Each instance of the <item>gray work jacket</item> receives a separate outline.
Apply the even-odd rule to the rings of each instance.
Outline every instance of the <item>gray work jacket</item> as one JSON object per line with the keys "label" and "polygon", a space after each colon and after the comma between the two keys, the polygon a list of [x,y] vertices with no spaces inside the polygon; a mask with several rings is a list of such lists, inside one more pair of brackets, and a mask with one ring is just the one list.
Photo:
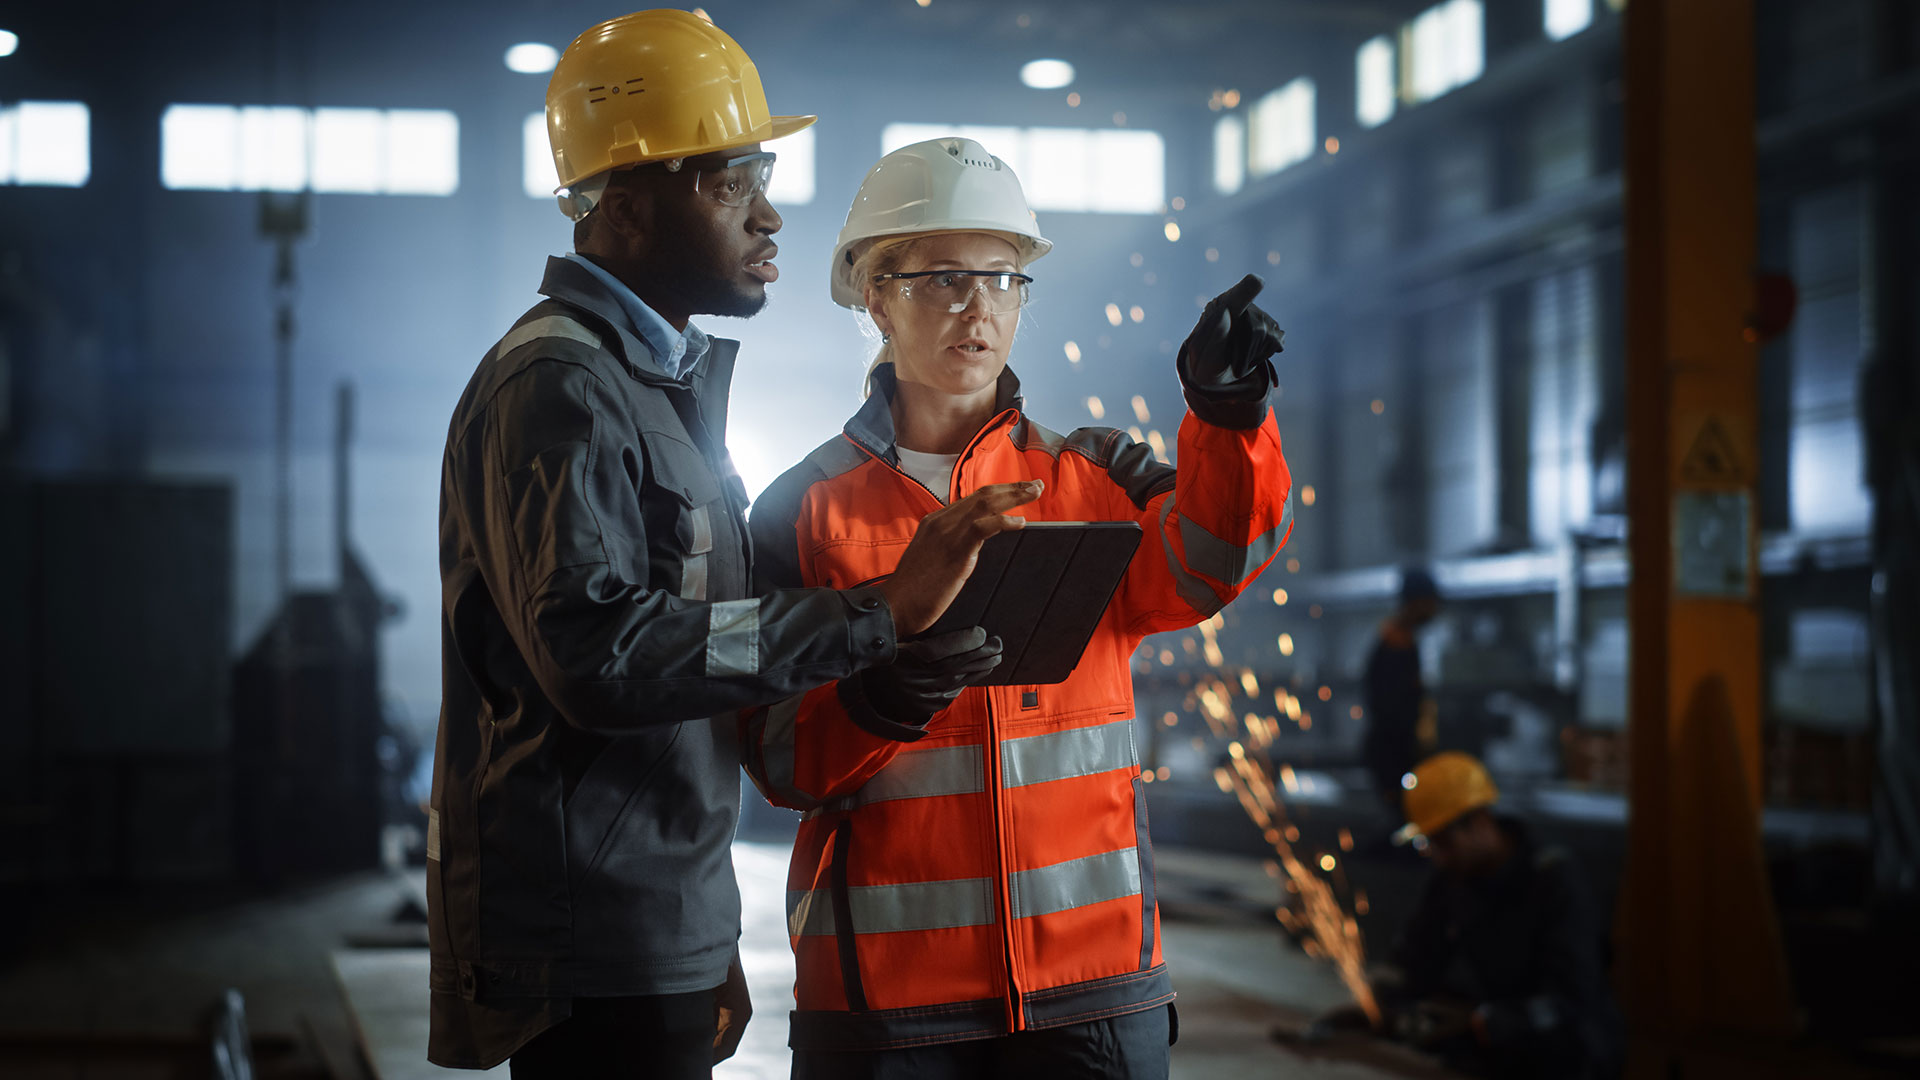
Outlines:
{"label": "gray work jacket", "polygon": [[429,1059],[450,1067],[490,1067],[569,1014],[572,997],[680,993],[719,986],[738,942],[739,899],[729,855],[740,799],[736,710],[775,701],[893,659],[892,615],[875,589],[774,591],[753,599],[744,489],[724,449],[727,397],[737,343],[715,338],[708,356],[681,381],[660,370],[607,289],[582,267],[552,259],[540,289],[549,298],[526,313],[480,363],[453,415],[444,457],[440,513],[443,697],[430,806],[428,867],[432,1016]]}

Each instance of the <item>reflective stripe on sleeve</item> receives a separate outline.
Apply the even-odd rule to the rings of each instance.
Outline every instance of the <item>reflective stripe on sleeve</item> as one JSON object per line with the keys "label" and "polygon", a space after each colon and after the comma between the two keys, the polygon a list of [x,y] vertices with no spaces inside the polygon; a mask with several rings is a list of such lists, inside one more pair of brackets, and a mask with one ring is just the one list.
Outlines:
{"label": "reflective stripe on sleeve", "polygon": [[[861,934],[926,930],[994,924],[992,879],[975,878],[943,881],[852,887],[847,890],[854,932]],[[791,890],[787,893],[788,928],[790,936],[828,936],[836,932],[831,891],[827,889]]]}
{"label": "reflective stripe on sleeve", "polygon": [[533,341],[545,338],[561,338],[583,343],[595,349],[602,349],[602,339],[573,319],[557,314],[534,320],[511,330],[497,343],[491,357],[495,359]]}
{"label": "reflective stripe on sleeve", "polygon": [[1137,848],[1122,849],[1009,874],[1010,901],[1014,919],[1048,914],[1140,894],[1141,886]]}
{"label": "reflective stripe on sleeve", "polygon": [[710,677],[759,674],[759,600],[717,601],[711,605],[706,660],[706,674]]}
{"label": "reflective stripe on sleeve", "polygon": [[1275,528],[1255,538],[1246,545],[1237,545],[1217,537],[1195,521],[1182,516],[1179,522],[1185,549],[1185,561],[1188,567],[1228,585],[1240,583],[1255,569],[1265,564],[1279,549],[1286,538],[1292,516],[1292,505],[1290,495],[1283,507],[1282,519]]}
{"label": "reflective stripe on sleeve", "polygon": [[795,738],[799,708],[806,695],[804,691],[753,713],[749,721],[750,731],[757,740],[765,771],[765,780],[774,790],[791,801],[804,804],[812,801],[813,797],[797,789],[795,782]]}
{"label": "reflective stripe on sleeve", "polygon": [[1204,616],[1210,616],[1223,608],[1223,602],[1206,583],[1186,568],[1176,555],[1167,535],[1167,519],[1175,511],[1176,495],[1170,493],[1163,504],[1159,524],[1161,543],[1176,592],[1194,610]]}
{"label": "reflective stripe on sleeve", "polygon": [[1129,718],[1105,724],[1009,740],[1002,743],[1000,753],[1005,786],[1014,787],[1094,774],[1137,766],[1137,758],[1133,742],[1133,720]]}

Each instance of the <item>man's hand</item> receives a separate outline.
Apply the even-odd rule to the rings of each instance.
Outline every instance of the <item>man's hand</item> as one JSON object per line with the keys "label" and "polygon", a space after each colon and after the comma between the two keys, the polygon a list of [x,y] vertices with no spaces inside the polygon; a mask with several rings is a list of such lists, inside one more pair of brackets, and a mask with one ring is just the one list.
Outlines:
{"label": "man's hand", "polygon": [[923,725],[952,702],[964,688],[988,674],[1001,660],[1003,643],[977,626],[900,645],[895,663],[884,667],[868,669],[860,675],[867,700],[883,718],[897,723],[917,726]]}
{"label": "man's hand", "polygon": [[986,486],[923,519],[893,574],[879,586],[892,611],[897,638],[906,638],[926,630],[946,611],[975,567],[981,545],[994,534],[1024,527],[1025,517],[1009,516],[1006,511],[1033,501],[1040,495],[1044,482],[1037,480]]}
{"label": "man's hand", "polygon": [[737,951],[729,966],[726,981],[715,991],[715,1035],[713,1043],[713,1060],[715,1064],[730,1058],[736,1051],[752,1014],[747,985]]}
{"label": "man's hand", "polygon": [[1270,358],[1283,349],[1284,333],[1272,317],[1251,301],[1265,288],[1262,278],[1252,273],[1208,303],[1182,347],[1179,361],[1193,383],[1202,388],[1225,385],[1245,380],[1258,369],[1265,368],[1270,386],[1275,380]]}

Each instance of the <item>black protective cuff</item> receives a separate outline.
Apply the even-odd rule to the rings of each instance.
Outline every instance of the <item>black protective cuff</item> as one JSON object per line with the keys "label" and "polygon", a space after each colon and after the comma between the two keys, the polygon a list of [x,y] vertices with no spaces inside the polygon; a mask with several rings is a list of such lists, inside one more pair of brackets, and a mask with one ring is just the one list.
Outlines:
{"label": "black protective cuff", "polygon": [[893,663],[897,651],[896,629],[890,607],[878,587],[860,587],[842,590],[839,594],[849,607],[848,631],[854,671],[860,671]]}
{"label": "black protective cuff", "polygon": [[1229,382],[1202,386],[1191,374],[1187,350],[1183,346],[1177,362],[1177,370],[1188,407],[1200,420],[1213,426],[1235,430],[1249,430],[1261,427],[1268,413],[1268,396],[1277,376],[1271,360],[1262,361],[1253,372]]}
{"label": "black protective cuff", "polygon": [[925,726],[932,716],[920,720],[917,724],[901,722],[883,715],[867,696],[863,675],[856,674],[837,683],[837,695],[848,716],[857,726],[873,735],[895,741],[912,742],[925,737],[927,733]]}

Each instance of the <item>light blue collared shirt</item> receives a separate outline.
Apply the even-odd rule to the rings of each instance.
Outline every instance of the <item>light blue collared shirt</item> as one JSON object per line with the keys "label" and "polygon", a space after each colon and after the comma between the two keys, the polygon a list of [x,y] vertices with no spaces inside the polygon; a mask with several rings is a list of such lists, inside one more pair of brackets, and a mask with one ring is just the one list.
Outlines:
{"label": "light blue collared shirt", "polygon": [[613,275],[592,261],[576,253],[566,253],[565,258],[583,267],[607,287],[631,323],[631,327],[652,352],[655,362],[671,378],[678,379],[698,365],[710,348],[710,337],[690,321],[684,333],[678,331]]}

